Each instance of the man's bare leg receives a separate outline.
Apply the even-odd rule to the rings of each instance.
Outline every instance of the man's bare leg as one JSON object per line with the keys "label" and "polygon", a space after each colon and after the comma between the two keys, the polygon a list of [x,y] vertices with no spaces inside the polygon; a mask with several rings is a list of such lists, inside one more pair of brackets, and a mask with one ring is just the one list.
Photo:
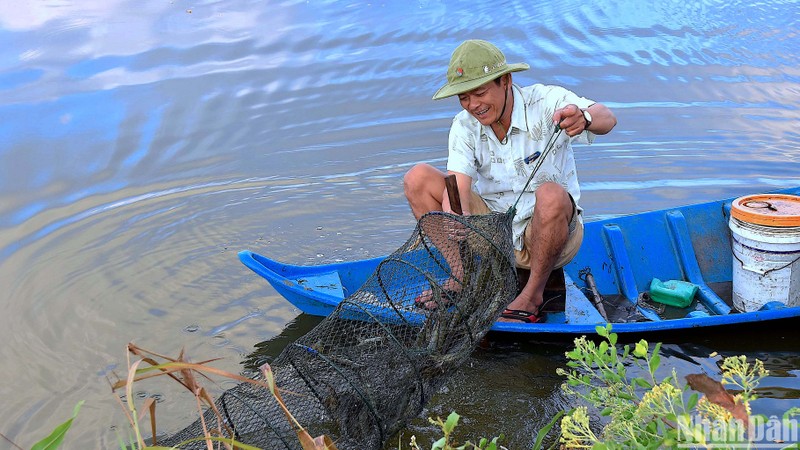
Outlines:
{"label": "man's bare leg", "polygon": [[404,175],[404,192],[414,216],[418,220],[425,214],[432,211],[442,211],[444,198],[445,184],[445,174],[439,170],[427,164],[417,164]]}
{"label": "man's bare leg", "polygon": [[[526,233],[525,248],[529,253],[531,264],[530,275],[526,284],[518,296],[508,305],[508,309],[520,310],[538,314],[543,301],[543,294],[548,278],[566,245],[568,238],[569,224],[572,219],[574,208],[567,192],[562,186],[556,183],[544,183],[536,189],[536,205],[534,209],[534,214],[528,225],[531,229],[531,233]],[[512,319],[501,319],[501,321],[519,321]]]}
{"label": "man's bare leg", "polygon": [[[441,211],[449,208],[449,200],[445,194],[445,180],[446,174],[427,164],[417,164],[407,172],[404,178],[404,191],[414,216],[418,220],[425,214],[432,211]],[[451,278],[443,283],[442,288],[460,292],[463,275],[463,268],[458,249],[458,242],[452,239],[447,230],[440,228],[423,229],[423,231],[446,258],[451,270]],[[433,289],[426,289],[414,301],[429,309],[437,308],[437,303],[433,297]]]}

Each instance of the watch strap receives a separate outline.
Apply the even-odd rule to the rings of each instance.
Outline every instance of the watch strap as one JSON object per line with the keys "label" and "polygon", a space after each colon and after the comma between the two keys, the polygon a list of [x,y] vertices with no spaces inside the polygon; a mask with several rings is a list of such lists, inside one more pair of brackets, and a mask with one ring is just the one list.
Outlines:
{"label": "watch strap", "polygon": [[591,115],[588,111],[588,109],[581,109],[582,114],[586,122],[586,126],[585,126],[584,130],[588,130],[592,123]]}

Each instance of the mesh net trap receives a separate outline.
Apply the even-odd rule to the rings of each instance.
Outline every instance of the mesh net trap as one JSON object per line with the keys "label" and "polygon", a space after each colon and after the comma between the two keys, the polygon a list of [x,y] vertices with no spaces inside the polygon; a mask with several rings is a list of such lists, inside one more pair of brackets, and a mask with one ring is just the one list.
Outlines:
{"label": "mesh net trap", "polygon": [[[442,386],[450,372],[465,361],[516,293],[517,280],[511,234],[512,212],[464,216],[440,212],[428,213],[419,220],[411,237],[397,250],[383,260],[361,288],[345,298],[331,314],[305,335],[285,348],[271,364],[277,386],[287,407],[302,425],[314,436],[324,434],[332,438],[339,449],[379,449],[410,420],[418,416],[429,399]],[[242,383],[222,393],[215,403],[222,419],[209,409],[202,418],[210,430],[220,425],[232,430],[236,441],[266,449],[301,449],[296,434],[271,392],[248,383]],[[203,435],[202,423],[199,419],[159,444],[188,449],[207,448],[204,442],[180,443]]]}

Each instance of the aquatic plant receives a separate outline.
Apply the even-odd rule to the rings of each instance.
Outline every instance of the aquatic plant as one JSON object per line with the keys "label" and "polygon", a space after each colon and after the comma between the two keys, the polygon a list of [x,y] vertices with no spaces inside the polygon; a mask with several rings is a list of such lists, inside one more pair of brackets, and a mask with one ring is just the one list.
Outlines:
{"label": "aquatic plant", "polygon": [[[557,374],[567,377],[561,388],[567,394],[581,399],[596,409],[604,419],[603,427],[592,426],[589,409],[582,405],[565,414],[561,421],[560,444],[569,449],[688,448],[750,448],[760,426],[768,421],[762,416],[751,416],[750,403],[757,398],[755,391],[759,383],[768,373],[760,360],[748,362],[745,356],[725,358],[721,365],[722,374],[721,381],[716,381],[704,374],[692,374],[685,377],[687,383],[681,383],[674,368],[668,376],[660,377],[656,374],[660,366],[660,343],[655,344],[651,352],[648,342],[642,339],[634,345],[617,346],[617,335],[611,332],[611,324],[596,327],[597,334],[604,339],[597,344],[583,336],[574,340],[575,348],[565,353],[568,360],[566,369],[557,369]],[[800,414],[800,408],[791,408],[783,417],[782,425],[787,430],[796,425],[791,419]],[[629,367],[638,367],[646,376],[629,376]],[[732,393],[725,389],[726,385],[734,387],[738,392]],[[780,442],[769,442],[773,446],[780,446]]]}
{"label": "aquatic plant", "polygon": [[[431,450],[508,450],[498,443],[503,437],[502,435],[495,437],[490,440],[486,438],[481,438],[477,444],[468,441],[460,445],[454,441],[454,431],[460,419],[460,415],[455,412],[451,412],[445,421],[438,417],[436,419],[430,418],[428,419],[430,423],[437,426],[441,431],[443,436],[432,444]],[[422,450],[423,448],[416,441],[416,437],[411,435],[409,446],[409,450]],[[398,450],[402,450],[402,443],[398,443]]]}
{"label": "aquatic plant", "polygon": [[[800,408],[790,408],[780,420],[752,414],[751,402],[757,398],[756,390],[760,381],[769,374],[760,360],[748,361],[745,356],[727,357],[720,363],[721,379],[717,381],[704,374],[689,374],[681,384],[674,368],[667,376],[659,376],[661,343],[655,344],[652,349],[645,339],[632,345],[617,346],[617,334],[608,326],[595,328],[602,340],[598,343],[583,336],[574,340],[575,347],[566,353],[567,365],[556,372],[567,379],[561,386],[565,393],[580,399],[596,410],[592,413],[586,404],[558,413],[538,433],[532,449],[541,450],[549,436],[551,449],[560,446],[567,449],[688,448],[755,448],[754,437],[771,448],[781,448],[783,434],[758,433],[771,426],[793,436],[798,434],[795,418],[800,416]],[[193,437],[173,447],[159,446],[156,437],[155,401],[150,397],[137,406],[133,390],[134,383],[153,378],[167,376],[193,393],[200,417],[208,408],[218,415],[215,424],[223,424],[213,398],[198,380],[216,376],[252,384],[269,392],[280,405],[303,450],[335,450],[336,446],[327,436],[311,437],[285,405],[269,364],[261,366],[261,376],[256,379],[226,372],[208,365],[212,360],[195,363],[188,362],[182,353],[175,359],[129,345],[128,372],[125,378],[112,383],[112,391],[124,390],[127,401],[117,398],[125,413],[129,424],[127,439],[118,437],[119,448],[126,450],[158,450],[176,448],[190,442],[204,442],[208,448],[254,450],[259,448],[237,442],[234,431],[222,425],[212,429],[204,426],[202,435]],[[502,436],[457,444],[454,431],[461,417],[453,411],[445,420],[429,418],[430,422],[440,429],[442,436],[431,444],[431,450],[503,450]],[[45,438],[35,444],[31,450],[54,450],[60,447],[83,402],[76,405],[71,418],[57,427]],[[147,444],[140,429],[143,420],[148,414],[150,419],[151,445]],[[408,445],[409,450],[424,449],[413,435]],[[604,417],[602,426],[591,422],[595,412]],[[631,376],[627,370],[635,366],[645,376]],[[556,423],[560,423],[560,431],[554,439],[550,434]],[[800,444],[796,443],[783,448],[800,449]],[[141,358],[131,363],[130,355]],[[397,450],[403,450],[402,442],[398,442]]]}
{"label": "aquatic plant", "polygon": [[[68,431],[71,427],[74,420],[77,416],[80,409],[84,402],[85,401],[80,401],[74,406],[72,417],[59,425],[47,436],[34,444],[31,448],[31,450],[56,450],[61,446]],[[22,448],[0,432],[0,436],[16,449],[22,450]]]}

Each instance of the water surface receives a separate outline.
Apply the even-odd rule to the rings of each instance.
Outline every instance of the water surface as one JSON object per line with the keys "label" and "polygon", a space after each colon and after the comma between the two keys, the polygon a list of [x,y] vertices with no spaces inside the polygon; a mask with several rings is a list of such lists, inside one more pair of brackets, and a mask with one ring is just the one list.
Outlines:
{"label": "water surface", "polygon": [[[561,84],[613,108],[620,122],[613,133],[575,151],[588,219],[597,219],[797,185],[800,179],[798,2],[787,0],[759,2],[621,2],[603,6],[580,1],[470,3],[426,0],[414,2],[253,1],[143,2],[114,0],[88,5],[64,0],[0,4],[0,308],[0,357],[0,431],[25,448],[65,419],[79,399],[87,401],[69,436],[69,448],[115,448],[115,427],[123,422],[105,379],[124,372],[126,342],[174,355],[183,347],[194,360],[224,357],[219,367],[236,372],[257,342],[274,339],[306,319],[236,260],[236,251],[250,249],[293,263],[312,264],[379,256],[403,244],[415,224],[402,195],[401,175],[419,160],[444,166],[449,124],[458,102],[429,100],[442,83],[450,51],[465,38],[488,38],[505,50],[509,62],[527,61],[533,69],[513,75],[517,83]],[[511,342],[480,350],[424,413],[445,415],[454,408],[466,417],[465,430],[478,434],[505,433],[514,449],[527,447],[533,429],[570,402],[559,394],[554,373],[569,342]],[[760,405],[774,414],[797,403],[800,371],[795,340],[780,330],[739,337],[672,338],[669,363],[681,369],[715,368],[712,350],[763,358],[773,370]],[[138,395],[159,397],[160,424],[166,431],[189,422],[191,413],[177,403],[186,396],[165,383],[142,384]],[[409,431],[432,433],[422,418]]]}

